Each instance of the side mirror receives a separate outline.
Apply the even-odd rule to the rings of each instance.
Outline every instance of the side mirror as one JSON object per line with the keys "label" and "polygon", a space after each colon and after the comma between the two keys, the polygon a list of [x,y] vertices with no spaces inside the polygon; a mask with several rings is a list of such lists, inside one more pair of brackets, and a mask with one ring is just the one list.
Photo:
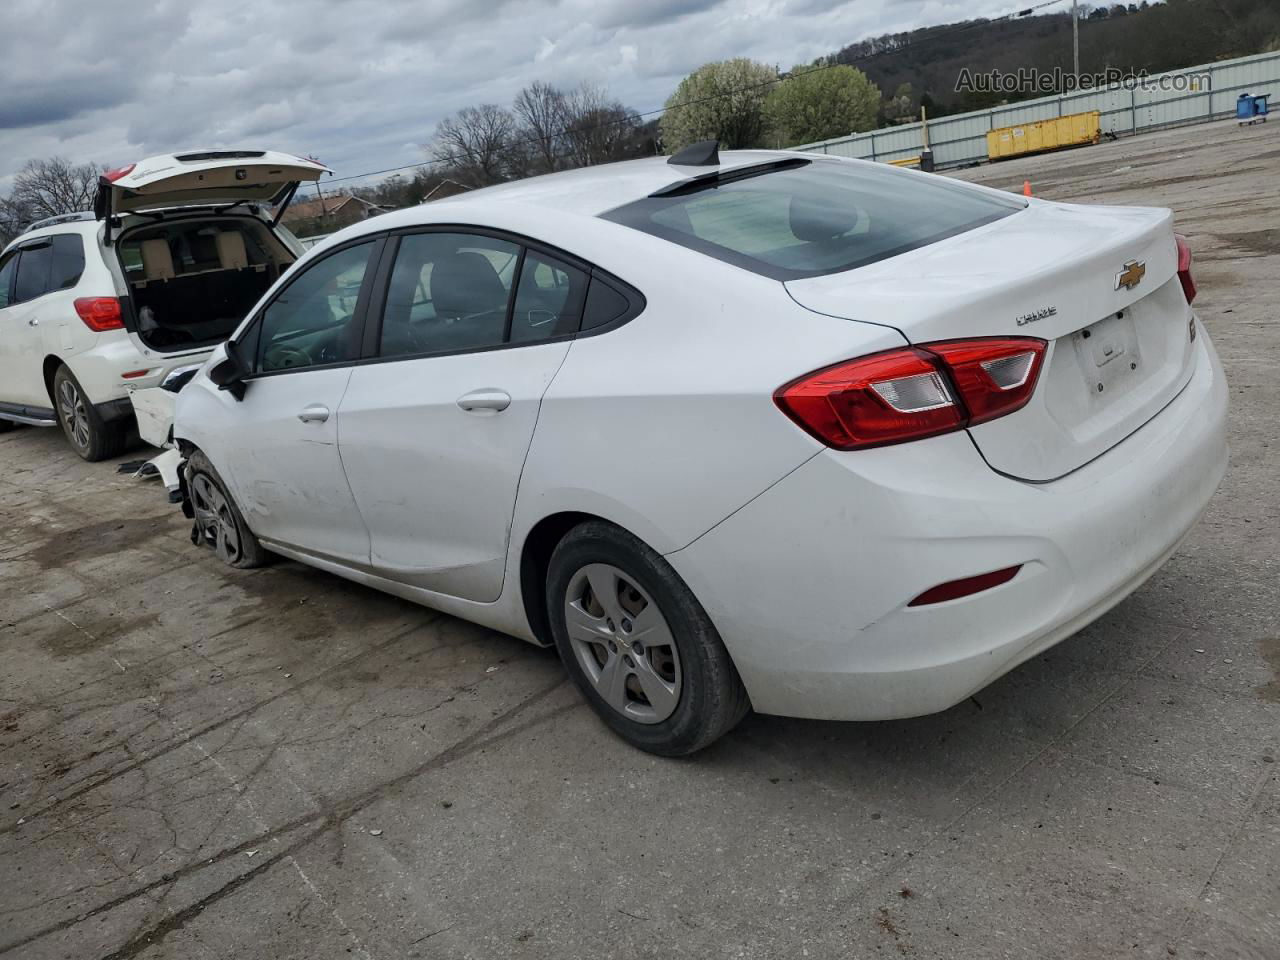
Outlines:
{"label": "side mirror", "polygon": [[238,344],[234,341],[227,341],[224,346],[225,358],[211,368],[208,375],[210,380],[217,385],[219,389],[228,391],[238,400],[242,400],[247,386],[245,379],[249,372]]}

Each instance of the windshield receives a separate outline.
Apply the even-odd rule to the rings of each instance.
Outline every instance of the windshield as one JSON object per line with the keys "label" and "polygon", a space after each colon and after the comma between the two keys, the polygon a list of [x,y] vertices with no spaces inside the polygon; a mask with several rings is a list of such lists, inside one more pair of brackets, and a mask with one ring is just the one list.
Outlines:
{"label": "windshield", "polygon": [[816,161],[795,168],[763,172],[757,176],[710,185],[701,190],[665,197],[648,197],[607,212],[601,216],[781,281],[845,271],[904,253],[1010,215],[1026,206],[1023,200],[990,195],[937,177],[918,176],[878,164]]}

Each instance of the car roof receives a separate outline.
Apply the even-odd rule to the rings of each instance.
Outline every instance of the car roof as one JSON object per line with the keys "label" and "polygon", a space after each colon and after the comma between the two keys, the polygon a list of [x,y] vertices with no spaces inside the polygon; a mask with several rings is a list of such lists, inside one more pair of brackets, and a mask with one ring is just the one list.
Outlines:
{"label": "car roof", "polygon": [[83,236],[94,236],[101,226],[101,222],[93,218],[84,219],[61,220],[57,222],[34,226],[13,239],[3,250],[7,251],[34,238],[62,234],[75,234]]}
{"label": "car roof", "polygon": [[811,161],[823,156],[792,151],[736,150],[721,152],[719,164],[712,166],[672,165],[669,157],[661,156],[583,167],[482,188],[436,201],[433,205],[459,204],[478,199],[508,200],[591,216],[595,216],[627,203],[644,198],[654,192],[716,169],[722,172],[788,157],[802,157]]}
{"label": "car roof", "polygon": [[565,218],[596,218],[607,211],[641,199],[661,189],[716,171],[723,172],[786,158],[849,163],[870,162],[792,151],[770,150],[738,150],[721,152],[717,166],[670,165],[668,157],[660,156],[584,167],[485,187],[362,220],[335,233],[308,250],[321,252],[357,238],[386,231],[440,223],[463,222],[501,227],[506,214],[521,210],[526,214],[545,211],[548,220]]}

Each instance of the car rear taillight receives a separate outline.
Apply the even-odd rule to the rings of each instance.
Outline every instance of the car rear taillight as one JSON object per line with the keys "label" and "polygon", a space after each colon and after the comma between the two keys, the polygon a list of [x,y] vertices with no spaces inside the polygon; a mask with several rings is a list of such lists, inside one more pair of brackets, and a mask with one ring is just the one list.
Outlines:
{"label": "car rear taillight", "polygon": [[120,301],[113,297],[77,298],[74,302],[75,311],[88,328],[96,332],[103,332],[124,328]]}
{"label": "car rear taillight", "polygon": [[818,370],[779,388],[774,400],[783,412],[822,443],[841,451],[900,443],[954,431],[1012,413],[1026,404],[1034,391],[1047,343],[1036,338],[982,338],[931,343],[870,355]]}
{"label": "car rear taillight", "polygon": [[1177,255],[1177,273],[1186,299],[1189,305],[1195,300],[1197,293],[1196,285],[1191,273],[1192,255],[1189,244],[1185,236],[1175,234],[1175,240]]}
{"label": "car rear taillight", "polygon": [[137,163],[131,163],[125,166],[106,171],[103,175],[103,179],[113,183],[126,176],[135,169]]}

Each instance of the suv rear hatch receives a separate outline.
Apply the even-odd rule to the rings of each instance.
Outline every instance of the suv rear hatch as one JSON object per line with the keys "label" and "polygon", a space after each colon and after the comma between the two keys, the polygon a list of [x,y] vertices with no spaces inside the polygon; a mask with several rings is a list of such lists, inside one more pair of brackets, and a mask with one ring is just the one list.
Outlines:
{"label": "suv rear hatch", "polygon": [[329,170],[317,162],[274,151],[225,150],[192,152],[152,157],[107,173],[100,180],[95,202],[95,212],[99,219],[125,214],[179,207],[218,207],[244,203],[258,203],[276,206],[286,202],[300,183],[316,181]]}
{"label": "suv rear hatch", "polygon": [[1178,257],[1169,210],[1145,208],[1100,208],[1035,201],[1021,212],[961,235],[853,270],[786,282],[787,290],[800,305],[820,313],[895,327],[913,344],[973,337],[1031,336],[1049,341],[1046,356],[1032,401],[1015,413],[968,428],[979,450],[994,470],[1025,481],[1048,482],[1084,465],[1129,436],[1166,406],[1186,384],[1192,375],[1192,315],[1178,275]]}

